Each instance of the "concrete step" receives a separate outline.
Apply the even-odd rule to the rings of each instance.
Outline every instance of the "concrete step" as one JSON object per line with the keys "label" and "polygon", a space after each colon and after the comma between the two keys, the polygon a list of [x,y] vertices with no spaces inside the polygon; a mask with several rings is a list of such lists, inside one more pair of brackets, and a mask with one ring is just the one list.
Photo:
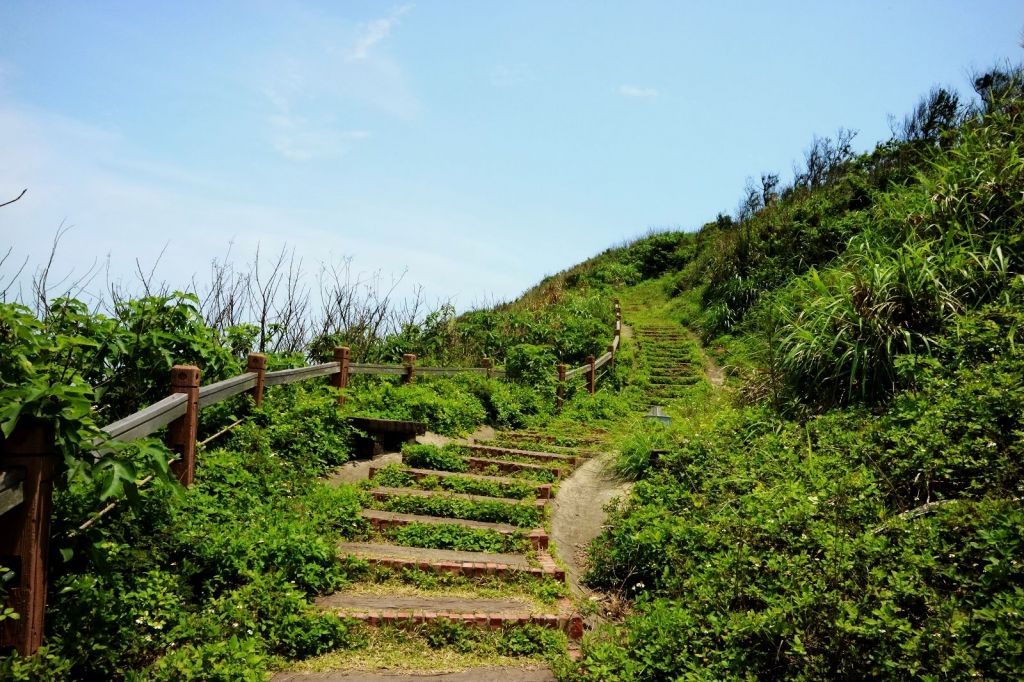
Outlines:
{"label": "concrete step", "polygon": [[482,470],[494,465],[500,472],[509,473],[523,471],[551,471],[557,480],[563,476],[567,472],[570,467],[554,467],[537,464],[531,464],[507,460],[472,457],[465,458],[472,470]]}
{"label": "concrete step", "polygon": [[364,509],[359,514],[377,528],[385,528],[415,524],[438,525],[453,525],[476,530],[485,530],[507,535],[521,534],[529,540],[534,549],[547,549],[549,541],[549,537],[543,528],[528,530],[504,523],[485,522],[472,520],[403,513],[371,509]]}
{"label": "concrete step", "polygon": [[432,498],[436,497],[453,498],[477,502],[494,502],[511,505],[526,505],[530,504],[542,508],[547,507],[548,499],[536,499],[531,502],[513,498],[505,498],[455,493],[444,491],[437,491],[408,488],[376,487],[368,492],[376,499],[387,499],[393,497],[406,496]]}
{"label": "concrete step", "polygon": [[527,458],[541,462],[563,463],[574,466],[582,462],[582,458],[573,455],[561,454],[497,446],[475,444],[460,446],[469,451],[490,455],[494,457],[513,456]]}
{"label": "concrete step", "polygon": [[[552,484],[548,483],[538,483],[526,479],[509,477],[489,476],[476,474],[412,468],[402,468],[403,472],[410,474],[418,480],[423,478],[434,477],[441,479],[457,477],[501,484],[508,484],[532,486],[536,489],[536,497],[543,499],[551,498]],[[368,477],[372,479],[383,466],[370,465]]]}
{"label": "concrete step", "polygon": [[419,625],[442,619],[459,622],[469,626],[499,629],[530,624],[565,631],[572,639],[579,639],[583,633],[583,617],[573,610],[566,599],[557,608],[539,612],[529,603],[521,600],[431,596],[352,595],[342,592],[319,598],[315,603],[320,609],[364,621],[372,626],[383,624],[404,625]]}
{"label": "concrete step", "polygon": [[501,577],[511,577],[515,574],[524,574],[539,578],[546,577],[561,581],[565,578],[565,571],[556,564],[550,554],[544,550],[536,551],[536,561],[532,562],[525,555],[475,552],[418,548],[380,543],[341,543],[338,547],[340,557],[354,556],[375,565],[398,569],[417,569],[425,571],[447,573],[469,577],[481,577],[491,575]]}

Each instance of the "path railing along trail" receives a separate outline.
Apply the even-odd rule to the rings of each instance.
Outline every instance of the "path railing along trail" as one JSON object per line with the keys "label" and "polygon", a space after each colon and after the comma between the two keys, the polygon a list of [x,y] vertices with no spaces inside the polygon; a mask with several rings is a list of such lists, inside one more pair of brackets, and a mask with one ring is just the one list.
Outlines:
{"label": "path railing along trail", "polygon": [[[48,545],[54,480],[62,468],[52,424],[24,417],[9,437],[0,439],[0,565],[14,571],[16,577],[8,587],[7,605],[20,615],[0,621],[0,648],[13,647],[25,656],[33,654],[43,643]],[[250,353],[244,374],[203,386],[199,366],[175,365],[171,371],[171,395],[101,429],[109,439],[127,442],[146,437],[166,427],[165,443],[172,452],[171,471],[183,486],[190,486],[194,478],[200,410],[246,392],[260,405],[267,387],[326,377],[338,389],[346,388],[352,375],[399,375],[404,383],[413,382],[417,376],[448,376],[466,372],[491,377],[505,377],[505,373],[485,357],[482,367],[417,367],[415,354],[405,354],[401,365],[350,362],[350,349],[337,347],[332,362],[268,372],[266,355]],[[599,369],[613,362],[620,343],[621,309],[616,299],[614,335],[606,353],[570,370],[563,364],[558,365],[557,409],[563,404],[567,382],[580,376],[586,377],[588,392],[595,393]],[[82,531],[114,507],[112,503],[81,525]],[[338,406],[345,403],[345,392],[338,390]],[[147,477],[138,484],[148,483],[153,477]],[[93,454],[100,458],[102,450]]]}

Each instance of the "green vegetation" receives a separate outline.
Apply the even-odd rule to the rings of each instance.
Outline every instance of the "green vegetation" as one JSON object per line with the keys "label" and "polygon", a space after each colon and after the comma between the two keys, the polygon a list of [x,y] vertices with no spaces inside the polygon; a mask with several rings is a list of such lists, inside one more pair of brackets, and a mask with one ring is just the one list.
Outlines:
{"label": "green vegetation", "polygon": [[[352,661],[356,650],[424,653],[441,649],[463,655],[548,657],[564,677],[593,680],[732,679],[1014,679],[1024,667],[1024,352],[1018,339],[1024,319],[1024,90],[1021,70],[1003,69],[979,76],[976,103],[965,105],[944,89],[930,92],[889,142],[857,155],[848,130],[813,142],[790,187],[770,173],[749,187],[736,217],[722,215],[695,233],[653,233],[544,280],[518,301],[456,317],[448,307],[382,335],[355,328],[310,335],[276,328],[211,323],[192,295],[175,294],[120,301],[105,315],[67,298],[44,303],[37,315],[20,305],[0,304],[0,430],[7,436],[21,420],[38,418],[54,424],[67,467],[58,483],[47,645],[35,658],[0,658],[4,679],[261,679],[270,668],[324,655]],[[587,636],[578,665],[563,661],[564,635],[532,627],[492,633],[442,621],[409,631],[370,629],[312,608],[311,599],[359,580],[414,589],[497,587],[494,583],[420,571],[390,571],[336,558],[338,541],[368,535],[361,507],[535,527],[545,522],[528,481],[554,482],[550,468],[502,474],[496,465],[473,472],[523,479],[520,484],[441,476],[416,479],[398,466],[382,469],[372,484],[517,499],[518,503],[407,494],[371,501],[363,488],[326,486],[317,478],[349,458],[347,414],[418,420],[436,432],[457,436],[487,424],[562,434],[554,445],[585,446],[584,431],[603,428],[620,447],[615,470],[636,484],[592,546],[586,582],[628,601],[628,616]],[[200,452],[196,485],[184,492],[168,476],[169,453],[156,439],[106,446],[97,427],[163,396],[171,364],[198,364],[206,382],[239,373],[246,351],[281,344],[274,368],[325,357],[342,341],[358,348],[360,359],[392,361],[411,351],[425,364],[477,364],[486,356],[505,364],[510,382],[469,375],[401,384],[389,378],[354,377],[341,412],[333,390],[314,382],[272,389],[259,409],[242,396],[203,412],[204,434],[246,417],[221,445]],[[680,335],[624,346],[593,396],[571,382],[562,413],[553,416],[554,364],[602,354],[608,339],[611,296],[621,297],[633,328],[678,328]],[[448,525],[414,524],[381,532],[401,545],[522,552],[525,538]],[[405,448],[405,466],[467,474],[467,453],[458,446]],[[565,595],[565,586],[539,580],[527,589],[547,604]],[[641,420],[652,400],[664,402],[671,426]],[[78,526],[107,500],[121,500],[112,513],[81,531]]]}
{"label": "green vegetation", "polygon": [[415,523],[394,527],[382,531],[382,535],[395,544],[415,547],[497,553],[523,553],[529,551],[531,546],[527,538],[521,533],[505,535],[492,530],[467,528],[454,524],[424,524]]}
{"label": "green vegetation", "polygon": [[431,445],[405,445],[402,450],[403,464],[413,468],[430,469],[457,472],[468,472],[469,466],[460,452],[447,447],[439,447]]}
{"label": "green vegetation", "polygon": [[529,502],[512,504],[498,501],[480,500],[471,500],[447,496],[425,497],[410,495],[397,495],[373,502],[373,507],[387,511],[490,522],[507,523],[523,528],[534,528],[541,524],[544,514],[543,509]]}
{"label": "green vegetation", "polygon": [[[609,530],[594,542],[588,583],[632,598],[636,608],[621,626],[593,634],[586,642],[581,667],[587,679],[632,680],[752,678],[795,679],[1013,679],[1023,667],[1024,509],[1021,505],[1024,361],[1016,336],[1024,315],[1024,282],[1019,265],[1024,201],[1024,110],[1016,71],[1001,95],[958,113],[928,139],[898,139],[858,157],[842,141],[817,141],[793,187],[779,191],[769,182],[737,220],[722,218],[678,242],[679,266],[635,290],[658,285],[670,300],[657,296],[640,316],[681,321],[698,331],[732,372],[735,399],[707,412],[686,396],[669,403],[676,420],[669,429],[649,425],[625,438],[618,462],[619,472],[638,481],[628,501],[613,513]],[[931,98],[918,113],[947,101]]]}
{"label": "green vegetation", "polygon": [[498,482],[458,476],[447,476],[443,477],[429,476],[417,479],[396,465],[389,465],[379,470],[372,480],[372,484],[387,487],[408,487],[426,490],[445,490],[450,492],[485,496],[528,500],[536,497],[536,487],[532,484],[512,481],[506,482]]}

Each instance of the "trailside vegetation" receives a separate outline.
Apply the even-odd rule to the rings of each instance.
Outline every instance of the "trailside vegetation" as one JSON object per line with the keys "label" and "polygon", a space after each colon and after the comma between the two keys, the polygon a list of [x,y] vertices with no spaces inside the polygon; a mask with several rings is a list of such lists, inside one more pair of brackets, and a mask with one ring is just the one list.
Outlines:
{"label": "trailside vegetation", "polygon": [[[634,433],[623,444],[618,470],[638,482],[591,549],[589,584],[628,596],[633,609],[622,625],[595,633],[586,641],[580,671],[585,679],[619,680],[710,679],[1016,679],[1024,668],[1024,459],[1024,358],[1019,335],[1024,316],[1024,101],[1020,69],[1003,69],[977,77],[978,100],[969,106],[938,92],[929,94],[891,141],[859,156],[849,151],[847,136],[815,141],[793,185],[782,189],[772,180],[747,196],[736,218],[723,216],[693,235],[679,235],[672,266],[658,280],[674,317],[699,333],[727,368],[735,402],[715,412]],[[618,273],[631,259],[629,246],[579,275],[594,279],[602,269]]]}

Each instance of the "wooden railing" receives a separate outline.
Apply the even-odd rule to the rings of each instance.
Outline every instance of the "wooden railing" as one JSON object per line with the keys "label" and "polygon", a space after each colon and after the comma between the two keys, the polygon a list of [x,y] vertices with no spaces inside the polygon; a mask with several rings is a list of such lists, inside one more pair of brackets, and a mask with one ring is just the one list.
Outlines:
{"label": "wooden railing", "polygon": [[[0,566],[15,570],[16,580],[8,589],[8,603],[21,617],[0,621],[0,647],[15,647],[24,657],[33,654],[42,644],[46,589],[46,572],[53,483],[61,462],[52,425],[34,419],[22,419],[9,437],[0,439]],[[246,373],[204,386],[200,386],[201,368],[188,365],[175,365],[171,371],[171,394],[155,403],[101,428],[107,438],[127,443],[166,428],[166,442],[173,454],[171,470],[183,486],[190,486],[194,478],[199,410],[247,392],[258,406],[262,403],[265,388],[326,376],[337,389],[346,389],[351,375],[399,375],[406,384],[414,381],[416,376],[446,376],[465,373],[504,378],[505,371],[494,367],[489,358],[483,358],[483,367],[418,367],[415,354],[405,354],[400,365],[349,362],[349,348],[337,347],[333,361],[316,365],[266,372],[267,356],[255,353],[248,355]],[[606,353],[597,358],[590,356],[585,365],[569,370],[564,364],[558,366],[557,409],[562,408],[567,380],[586,375],[589,392],[595,392],[599,368],[613,362],[620,343],[621,309],[616,299],[614,335]],[[80,527],[85,528],[114,507],[110,504]],[[93,455],[98,459],[105,453],[101,441]],[[344,404],[345,392],[338,390],[338,404]]]}
{"label": "wooden railing", "polygon": [[[60,461],[51,424],[23,419],[10,437],[0,440],[0,565],[15,571],[16,579],[8,590],[8,603],[21,617],[0,621],[0,647],[14,647],[24,656],[32,655],[42,644],[46,588],[46,573],[53,480]],[[350,375],[400,375],[406,383],[414,381],[416,375],[441,376],[470,373],[493,377],[505,376],[504,370],[496,369],[486,357],[481,368],[417,367],[415,354],[405,354],[401,365],[349,363],[349,348],[335,348],[334,361],[316,365],[266,372],[267,356],[251,353],[243,374],[201,387],[199,367],[182,365],[171,368],[171,395],[100,429],[109,439],[128,442],[150,435],[166,427],[166,444],[174,452],[170,468],[183,486],[191,486],[194,476],[199,411],[245,392],[251,394],[256,405],[261,405],[265,387],[288,384],[326,376],[337,389],[347,388]],[[110,504],[83,525],[83,529],[114,507]],[[98,460],[106,451],[99,442],[93,456]],[[344,404],[344,392],[338,390],[338,405]]]}
{"label": "wooden railing", "polygon": [[565,364],[558,365],[557,370],[556,411],[561,409],[565,399],[567,382],[579,376],[585,376],[587,381],[587,389],[589,393],[594,394],[599,377],[598,370],[607,364],[613,363],[620,344],[622,324],[621,308],[618,299],[615,299],[614,306],[615,317],[612,340],[607,347],[607,351],[599,357],[588,356],[586,364],[569,370]]}

